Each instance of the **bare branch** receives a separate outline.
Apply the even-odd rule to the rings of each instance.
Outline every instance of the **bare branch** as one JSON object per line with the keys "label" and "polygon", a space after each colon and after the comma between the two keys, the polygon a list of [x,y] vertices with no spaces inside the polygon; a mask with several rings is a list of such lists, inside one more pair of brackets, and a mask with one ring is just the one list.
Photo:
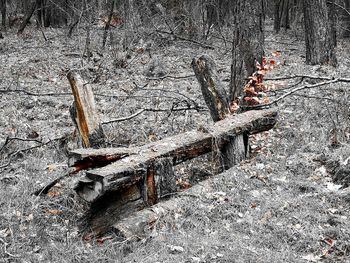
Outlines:
{"label": "bare branch", "polygon": [[271,102],[266,104],[262,104],[254,106],[247,106],[243,108],[246,110],[261,109],[270,107],[271,106],[277,103],[287,97],[297,92],[305,89],[309,89],[318,87],[330,84],[335,83],[340,81],[340,79],[333,79],[331,80],[330,80],[314,84],[310,85],[306,85],[299,87],[296,88],[282,95],[276,99]]}
{"label": "bare branch", "polygon": [[165,34],[172,35],[176,38],[182,40],[194,43],[204,48],[211,49],[216,49],[212,46],[208,45],[202,43],[198,41],[193,40],[188,38],[182,37],[177,35],[172,32],[169,32],[161,30],[156,30],[156,32]]}
{"label": "bare branch", "polygon": [[103,122],[101,123],[102,125],[129,120],[139,115],[144,112],[173,112],[191,110],[202,111],[206,111],[207,109],[201,106],[191,107],[190,106],[188,107],[179,108],[163,109],[145,108],[140,110],[133,114],[129,116],[123,117],[116,119],[108,121]]}
{"label": "bare branch", "polygon": [[[268,81],[283,80],[297,78],[307,78],[311,79],[328,80],[333,80],[336,78],[334,77],[328,77],[318,76],[306,75],[302,75],[296,74],[298,75],[285,76],[273,78],[265,78],[264,80]],[[350,82],[350,79],[346,78],[337,78],[338,82]]]}

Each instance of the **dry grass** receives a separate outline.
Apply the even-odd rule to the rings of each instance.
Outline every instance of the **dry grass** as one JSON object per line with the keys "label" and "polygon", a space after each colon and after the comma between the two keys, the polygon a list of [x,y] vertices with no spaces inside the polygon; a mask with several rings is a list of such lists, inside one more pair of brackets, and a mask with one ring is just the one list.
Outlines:
{"label": "dry grass", "polygon": [[[222,174],[208,179],[209,188],[199,197],[182,196],[177,198],[181,208],[161,218],[149,232],[147,238],[139,242],[124,240],[113,233],[107,233],[111,238],[102,243],[97,240],[84,241],[78,229],[79,221],[85,208],[70,187],[75,182],[72,178],[55,187],[53,196],[35,197],[31,193],[45,183],[65,172],[66,150],[72,146],[58,140],[33,150],[19,151],[39,144],[31,141],[11,141],[0,152],[1,166],[10,160],[10,164],[0,170],[0,262],[306,262],[305,258],[317,259],[324,254],[324,262],[346,262],[350,256],[349,189],[337,190],[332,188],[332,175],[318,160],[322,157],[335,162],[346,159],[350,153],[348,146],[349,110],[347,86],[337,84],[320,90],[307,90],[299,96],[290,97],[280,104],[280,121],[273,131],[255,136],[253,158]],[[46,35],[53,40],[47,44],[40,37],[40,32],[30,31],[26,37],[18,37],[10,33],[2,40],[0,62],[8,67],[2,69],[1,89],[20,89],[36,93],[70,93],[65,74],[69,68],[82,68],[87,80],[97,82],[92,84],[95,93],[115,96],[96,96],[104,120],[130,115],[142,107],[168,108],[174,105],[184,105],[188,102],[204,105],[195,78],[154,80],[149,81],[144,74],[149,62],[148,54],[133,55],[127,68],[113,67],[113,59],[119,47],[115,44],[113,52],[106,51],[104,58],[95,55],[96,63],[70,54],[80,54],[85,42],[81,35],[67,40],[59,30],[47,30]],[[72,96],[31,96],[21,93],[1,93],[0,114],[0,148],[7,136],[25,138],[34,130],[43,142],[63,136],[69,138],[73,128],[68,116],[68,108],[72,100]],[[149,112],[127,122],[105,126],[110,145],[140,144],[191,129],[210,120],[206,113],[191,111],[185,113]],[[280,49],[288,64],[275,69],[271,76],[305,73],[347,77],[349,44],[344,42],[339,46],[339,69],[304,65],[302,43],[296,43],[290,51],[277,42],[290,40],[282,36],[268,35],[268,51]],[[189,66],[192,56],[209,52],[179,41],[166,46],[153,47],[154,56],[161,57],[168,75],[179,76],[192,74]],[[229,56],[221,50],[210,52],[218,62],[224,79],[229,75]],[[96,33],[91,50],[98,49],[100,31]],[[327,245],[326,240],[335,240],[335,246]],[[334,131],[337,133],[337,146],[334,140]],[[309,96],[330,98],[325,100]],[[210,171],[210,161],[205,169]],[[9,160],[9,154],[17,152]]]}

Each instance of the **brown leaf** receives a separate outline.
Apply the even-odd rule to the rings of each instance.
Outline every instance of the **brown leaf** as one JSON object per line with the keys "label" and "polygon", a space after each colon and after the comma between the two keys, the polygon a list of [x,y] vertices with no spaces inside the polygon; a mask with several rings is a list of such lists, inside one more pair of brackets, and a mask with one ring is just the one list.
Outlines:
{"label": "brown leaf", "polygon": [[281,52],[279,51],[273,51],[272,54],[273,57],[279,57],[281,54]]}
{"label": "brown leaf", "polygon": [[59,215],[63,213],[63,211],[56,209],[50,209],[46,211],[46,214],[51,215]]}
{"label": "brown leaf", "polygon": [[32,130],[31,132],[27,134],[27,138],[34,139],[39,137],[39,135],[36,131]]}
{"label": "brown leaf", "polygon": [[58,167],[54,164],[50,164],[46,167],[50,173],[51,172],[52,172],[56,170],[57,168]]}
{"label": "brown leaf", "polygon": [[48,196],[52,198],[53,197],[57,197],[62,195],[62,193],[58,191],[50,191],[47,193],[47,197]]}

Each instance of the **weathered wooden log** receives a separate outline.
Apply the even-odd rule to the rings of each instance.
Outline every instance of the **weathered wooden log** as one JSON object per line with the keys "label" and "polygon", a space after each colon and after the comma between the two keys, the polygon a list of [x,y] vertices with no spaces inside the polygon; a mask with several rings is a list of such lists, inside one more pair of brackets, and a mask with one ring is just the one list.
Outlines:
{"label": "weathered wooden log", "polygon": [[192,67],[194,71],[198,81],[201,87],[202,94],[207,105],[210,111],[211,117],[215,122],[224,119],[229,113],[229,104],[228,97],[218,75],[215,62],[212,58],[206,55],[204,55],[198,58],[193,58],[192,63]]}
{"label": "weathered wooden log", "polygon": [[[208,133],[197,131],[192,131],[166,138],[162,140],[148,144],[139,148],[138,154],[131,155],[111,164],[101,168],[90,170],[86,172],[86,182],[81,182],[81,188],[78,189],[77,193],[87,201],[94,202],[107,192],[120,190],[134,184],[144,178],[150,166],[157,160],[163,158],[170,158],[174,164],[196,157],[214,150],[221,149],[231,141],[233,137],[246,133],[253,134],[271,129],[277,121],[277,112],[273,109],[267,109],[269,110],[251,111],[233,116],[230,116],[223,120],[215,123],[210,129]],[[96,154],[96,151],[92,151],[91,154]],[[86,156],[89,155],[87,150]]]}
{"label": "weathered wooden log", "polygon": [[113,162],[126,157],[137,153],[138,148],[134,148],[130,147],[126,148],[119,147],[121,148],[100,148],[102,149],[84,148],[76,149],[69,152],[68,166],[72,167],[81,168],[78,170],[86,170],[86,169],[100,166],[104,166],[104,163]]}
{"label": "weathered wooden log", "polygon": [[[204,99],[209,109],[214,122],[224,119],[229,113],[229,98],[221,82],[216,69],[216,65],[213,59],[206,55],[204,55],[198,58],[193,58],[192,67],[199,82]],[[232,136],[230,140],[221,150],[222,159],[221,160],[223,169],[227,169],[229,168],[246,158],[248,154],[248,138],[246,134],[240,134],[238,135]]]}
{"label": "weathered wooden log", "polygon": [[179,198],[201,198],[203,194],[207,192],[211,189],[211,185],[209,179],[200,183],[183,192],[176,193],[174,196],[179,197],[177,198],[173,198],[156,204],[151,207],[138,211],[132,213],[112,225],[112,229],[125,239],[132,240],[139,240],[146,237],[152,228],[155,227],[157,221],[161,219],[165,215],[178,210],[183,205],[179,202]]}
{"label": "weathered wooden log", "polygon": [[[176,182],[174,174],[172,161],[168,158],[163,158],[154,161],[154,163],[150,164],[146,173],[142,176],[137,177],[138,181],[134,181],[120,189],[119,189],[106,193],[91,205],[90,216],[87,222],[90,228],[95,235],[109,230],[112,225],[134,212],[153,205],[157,203],[162,196],[176,191]],[[95,191],[92,193],[97,193],[99,185],[101,184],[97,183],[94,186]]]}
{"label": "weathered wooden log", "polygon": [[84,84],[82,79],[78,73],[74,71],[70,71],[67,75],[68,80],[69,80],[74,98],[74,102],[70,110],[71,116],[75,125],[78,130],[82,140],[83,147],[90,147],[97,148],[102,146],[104,142],[105,136],[101,125],[99,116],[97,112],[94,98],[93,93],[91,88],[88,84]]}

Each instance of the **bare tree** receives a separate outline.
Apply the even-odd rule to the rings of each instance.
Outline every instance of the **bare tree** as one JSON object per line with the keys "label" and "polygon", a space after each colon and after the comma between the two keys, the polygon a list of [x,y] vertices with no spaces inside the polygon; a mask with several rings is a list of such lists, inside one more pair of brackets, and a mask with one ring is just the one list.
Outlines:
{"label": "bare tree", "polygon": [[348,38],[350,38],[350,0],[346,0],[344,1],[345,5],[344,10],[342,10],[344,23],[344,30],[343,37]]}
{"label": "bare tree", "polygon": [[327,0],[304,0],[303,3],[305,30],[306,58],[306,62],[310,64],[330,64],[334,66],[338,63],[337,62],[335,51],[335,44],[333,39],[332,41],[332,32],[331,19],[329,15],[329,11],[327,7]]}
{"label": "bare tree", "polygon": [[6,0],[1,0],[1,8],[2,22],[2,26],[5,30],[6,28],[6,17],[7,13],[6,8]]}
{"label": "bare tree", "polygon": [[251,75],[256,69],[256,62],[262,63],[262,60],[264,52],[264,0],[246,0],[248,1],[241,0],[237,0],[234,12],[234,26],[233,31],[234,33],[232,51],[231,79],[230,86],[230,101],[235,100],[242,92],[245,82],[246,77]]}

